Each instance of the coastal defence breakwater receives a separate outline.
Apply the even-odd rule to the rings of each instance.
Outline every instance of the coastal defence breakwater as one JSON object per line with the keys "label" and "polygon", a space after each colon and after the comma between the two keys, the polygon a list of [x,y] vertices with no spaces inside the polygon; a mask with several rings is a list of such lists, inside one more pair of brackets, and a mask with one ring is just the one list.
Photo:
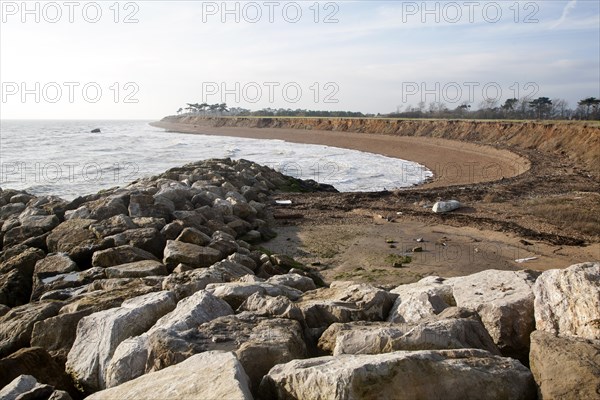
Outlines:
{"label": "coastal defence breakwater", "polygon": [[[207,128],[266,128],[342,132],[445,139],[487,145],[511,150],[536,151],[568,158],[571,162],[595,176],[600,176],[600,124],[594,122],[572,121],[505,121],[412,119],[414,120],[378,118],[309,118],[287,117],[214,117],[187,115],[165,117],[161,122]],[[520,173],[525,172],[520,166]]]}

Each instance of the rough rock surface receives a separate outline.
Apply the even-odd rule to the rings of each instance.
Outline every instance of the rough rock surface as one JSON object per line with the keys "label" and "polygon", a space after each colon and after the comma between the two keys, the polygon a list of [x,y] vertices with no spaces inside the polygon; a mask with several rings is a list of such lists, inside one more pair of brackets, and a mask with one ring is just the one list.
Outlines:
{"label": "rough rock surface", "polygon": [[50,355],[46,350],[38,347],[31,347],[22,349],[0,360],[0,388],[5,386],[21,375],[32,375],[38,382],[50,385],[57,389],[62,390],[75,395],[77,391],[70,379],[63,369]]}
{"label": "rough rock surface", "polygon": [[561,336],[575,336],[592,340],[600,340],[600,262],[576,264],[562,270],[555,269],[543,272],[539,277],[534,285],[535,303],[535,320],[537,329],[545,331]]}
{"label": "rough rock surface", "polygon": [[436,321],[428,321],[417,324],[400,324],[385,322],[358,322],[332,325],[324,332],[319,341],[319,347],[335,356],[341,354],[379,354],[402,350],[420,350],[474,348],[486,350],[495,355],[501,354],[481,322],[476,319],[460,318],[458,319],[443,319]]}
{"label": "rough rock surface", "polygon": [[510,271],[486,270],[469,276],[453,278],[446,280],[453,287],[453,296],[457,306],[473,309],[478,312],[484,325],[504,355],[527,361],[529,348],[529,336],[535,328],[535,323],[533,306],[534,298],[532,286],[539,274],[532,271]]}
{"label": "rough rock surface", "polygon": [[163,292],[151,293],[125,301],[119,308],[102,311],[83,318],[78,324],[76,338],[67,358],[66,369],[86,391],[92,392],[105,388],[105,381],[103,372],[112,358],[114,351],[121,342],[131,336],[140,334],[147,330],[162,316],[175,308],[174,293],[165,291]]}
{"label": "rough rock surface", "polygon": [[[180,333],[222,316],[233,314],[233,311],[226,302],[213,296],[208,292],[201,290],[191,296],[180,301],[175,309],[162,317],[144,334],[126,339],[116,348],[109,364],[106,369],[106,379],[107,387],[113,387],[140,376],[145,373],[155,370],[154,366],[158,364],[155,359],[167,357],[160,352],[166,349],[154,348],[153,345],[160,343],[159,337],[175,337]],[[175,364],[175,359],[170,358],[171,362]],[[182,357],[179,361],[186,359]]]}
{"label": "rough rock surface", "polygon": [[600,392],[600,341],[593,341],[571,337],[557,337],[550,333],[542,331],[534,331],[531,336],[530,367],[539,389],[539,399],[597,399]]}
{"label": "rough rock surface", "polygon": [[516,360],[494,356],[484,350],[462,349],[460,350],[433,350],[410,352],[401,351],[378,355],[344,355],[336,357],[322,357],[305,360],[297,360],[275,366],[263,380],[260,386],[261,395],[265,398],[294,399],[376,399],[494,399],[535,399],[535,386],[530,371]]}
{"label": "rough rock surface", "polygon": [[128,400],[151,399],[171,400],[188,399],[212,399],[251,400],[252,396],[249,389],[248,378],[241,365],[233,353],[213,351],[195,355],[180,363],[157,372],[150,373],[116,387],[104,390],[87,397],[87,400],[98,400],[113,399]]}
{"label": "rough rock surface", "polygon": [[358,284],[351,282],[333,282],[330,287],[307,292],[296,305],[301,309],[308,328],[324,328],[335,322],[347,322],[360,320],[371,321],[380,321],[386,319],[395,299],[396,295],[366,284]]}
{"label": "rough rock surface", "polygon": [[31,303],[14,308],[0,318],[0,357],[4,357],[24,347],[28,347],[31,339],[31,334],[35,323],[53,316],[57,314],[62,305],[60,302],[46,302],[44,303]]}

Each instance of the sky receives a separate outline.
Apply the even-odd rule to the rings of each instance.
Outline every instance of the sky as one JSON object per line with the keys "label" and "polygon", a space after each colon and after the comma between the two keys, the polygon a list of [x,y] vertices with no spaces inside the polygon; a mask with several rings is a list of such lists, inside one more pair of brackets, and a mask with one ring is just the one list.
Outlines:
{"label": "sky", "polygon": [[366,113],[387,113],[424,103],[443,102],[451,109],[466,102],[476,109],[485,97],[501,104],[509,97],[531,97],[564,98],[572,108],[583,97],[600,97],[600,4],[597,0],[489,1],[191,1],[0,1],[0,119],[158,119],[174,113],[187,103],[219,103],[256,110],[266,108],[360,111]]}

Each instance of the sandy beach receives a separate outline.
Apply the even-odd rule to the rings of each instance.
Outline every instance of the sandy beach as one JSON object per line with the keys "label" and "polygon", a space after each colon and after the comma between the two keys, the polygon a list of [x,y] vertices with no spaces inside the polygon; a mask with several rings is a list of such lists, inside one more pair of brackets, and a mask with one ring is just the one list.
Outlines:
{"label": "sandy beach", "polygon": [[434,179],[423,187],[440,187],[452,185],[462,185],[493,181],[516,176],[529,170],[530,164],[526,158],[512,152],[478,144],[437,138],[381,135],[369,135],[361,133],[315,130],[233,127],[218,127],[159,121],[151,125],[175,132],[228,136],[261,139],[278,139],[294,143],[317,144],[375,153],[419,163],[430,169],[434,174]]}
{"label": "sandy beach", "polygon": [[[566,267],[574,262],[600,258],[600,239],[593,215],[598,208],[598,184],[593,177],[579,171],[579,167],[568,159],[524,146],[498,146],[503,141],[497,139],[487,145],[476,143],[469,139],[451,140],[434,137],[349,132],[329,130],[219,126],[197,119],[192,123],[178,123],[172,119],[151,124],[175,132],[285,140],[289,142],[319,144],[365,151],[417,162],[428,167],[436,175],[433,180],[418,187],[386,193],[325,193],[281,194],[280,199],[292,199],[292,206],[274,206],[278,237],[263,246],[270,251],[289,254],[305,264],[317,264],[326,280],[345,279],[383,284],[396,284],[412,282],[429,275],[460,276],[488,269],[515,270],[526,268],[541,270]],[[465,207],[449,214],[433,214],[430,207],[436,200],[459,199]],[[396,257],[407,257],[412,260],[396,269],[390,261]],[[520,263],[514,260],[532,257],[528,262]],[[420,246],[423,252],[412,252]]]}

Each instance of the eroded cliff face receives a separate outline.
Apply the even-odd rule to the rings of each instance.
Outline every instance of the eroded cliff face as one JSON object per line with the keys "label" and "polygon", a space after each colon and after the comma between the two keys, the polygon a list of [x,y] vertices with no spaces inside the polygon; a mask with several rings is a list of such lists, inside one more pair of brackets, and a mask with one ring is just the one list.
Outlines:
{"label": "eroded cliff face", "polygon": [[185,115],[185,116],[168,116],[162,121],[214,127],[281,128],[351,132],[373,134],[431,137],[476,142],[493,145],[504,145],[524,149],[533,149],[548,153],[555,153],[567,157],[596,176],[600,176],[600,125],[593,122],[540,122],[445,120],[405,120],[374,118],[302,118],[206,117]]}

